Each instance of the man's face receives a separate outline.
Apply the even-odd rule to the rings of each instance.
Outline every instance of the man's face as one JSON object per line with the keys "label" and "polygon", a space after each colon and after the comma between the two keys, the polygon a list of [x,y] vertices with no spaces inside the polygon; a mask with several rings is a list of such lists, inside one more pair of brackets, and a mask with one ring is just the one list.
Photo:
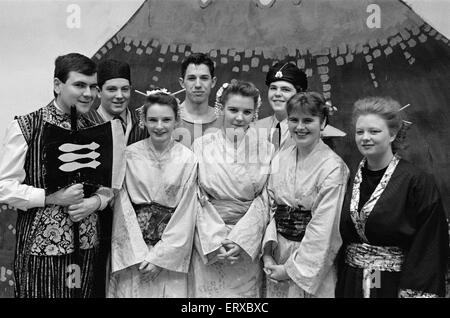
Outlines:
{"label": "man's face", "polygon": [[208,102],[209,97],[211,90],[215,85],[216,81],[216,78],[211,76],[208,66],[204,64],[197,65],[193,64],[189,64],[186,70],[185,77],[179,79],[181,86],[186,89],[186,99],[195,104],[200,104]]}
{"label": "man's face", "polygon": [[275,112],[286,112],[286,108],[287,102],[291,97],[297,93],[295,87],[290,83],[286,81],[279,81],[273,82],[269,85],[268,94],[268,100],[270,105]]}
{"label": "man's face", "polygon": [[106,81],[103,85],[99,93],[99,97],[101,100],[101,104],[104,109],[112,116],[119,115],[126,110],[129,104],[131,92],[131,87],[130,83],[128,79],[120,78],[115,78]]}
{"label": "man's face", "polygon": [[75,105],[77,110],[81,113],[87,113],[92,105],[95,95],[98,91],[97,84],[97,73],[89,76],[71,70],[65,83],[61,82],[58,78],[54,78],[54,90],[57,95],[56,100],[57,104],[61,107],[64,112],[70,113],[70,106]]}

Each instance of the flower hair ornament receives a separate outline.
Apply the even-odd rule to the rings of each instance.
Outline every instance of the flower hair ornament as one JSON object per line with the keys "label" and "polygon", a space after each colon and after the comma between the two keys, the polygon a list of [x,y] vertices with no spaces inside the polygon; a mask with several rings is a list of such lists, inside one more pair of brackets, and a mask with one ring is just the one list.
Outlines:
{"label": "flower hair ornament", "polygon": [[338,108],[332,105],[330,101],[326,101],[325,104],[326,107],[328,111],[328,116],[333,116],[338,110]]}
{"label": "flower hair ornament", "polygon": [[[174,93],[170,93],[166,88],[160,88],[152,90],[148,90],[144,93],[138,90],[135,90],[135,92],[147,97],[151,95],[160,94],[165,94],[173,96],[176,100],[178,105],[178,112],[177,117],[181,119],[181,109],[180,104],[181,104],[180,100],[176,97],[174,96],[180,93],[185,91],[185,89],[180,90]],[[144,105],[142,105],[142,106],[136,109],[138,113],[139,117],[139,127],[144,130],[145,124],[145,115],[143,111],[144,107]]]}
{"label": "flower hair ornament", "polygon": [[[224,108],[223,101],[222,97],[225,90],[231,85],[237,84],[239,82],[238,81],[234,79],[230,81],[232,82],[231,83],[227,83],[227,82],[223,83],[216,93],[216,97],[214,107],[216,116],[219,117],[223,115],[223,110]],[[254,121],[258,120],[258,116],[260,108],[262,104],[261,96],[259,91],[260,90],[256,89],[258,92],[258,97],[255,109],[253,120]]]}

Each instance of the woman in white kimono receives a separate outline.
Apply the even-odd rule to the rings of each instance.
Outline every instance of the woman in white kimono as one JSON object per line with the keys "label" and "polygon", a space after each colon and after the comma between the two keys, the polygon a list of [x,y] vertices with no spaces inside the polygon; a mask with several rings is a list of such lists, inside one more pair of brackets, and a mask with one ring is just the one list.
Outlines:
{"label": "woman in white kimono", "polygon": [[[199,240],[196,247],[201,252],[194,251],[190,273],[190,297],[260,297],[262,286],[262,266],[260,262],[262,237],[269,217],[267,202],[263,189],[266,183],[271,160],[274,150],[273,145],[264,138],[258,138],[255,127],[248,128],[254,119],[260,104],[259,92],[252,83],[233,81],[231,84],[225,84],[218,92],[220,104],[223,105],[224,120],[222,130],[212,134],[205,135],[194,142],[193,149],[199,159],[198,182],[202,195],[200,202],[203,208],[197,223]],[[207,227],[202,217],[218,218],[215,229]],[[219,247],[222,242],[221,254],[211,256],[210,252]],[[200,255],[208,255],[209,262],[207,266]]]}
{"label": "woman in white kimono", "polygon": [[109,297],[187,297],[187,276],[191,255],[198,207],[197,184],[197,161],[192,151],[181,144],[173,141],[172,135],[178,116],[178,103],[174,97],[163,92],[157,92],[149,95],[143,109],[144,121],[150,137],[127,147],[126,154],[127,165],[124,186],[115,200],[112,242],[112,275],[109,288]]}
{"label": "woman in white kimono", "polygon": [[295,94],[288,102],[287,108],[289,130],[295,144],[280,150],[273,159],[271,173],[267,187],[272,212],[271,221],[266,231],[263,243],[263,252],[264,270],[267,276],[266,296],[272,298],[303,297],[334,297],[336,274],[334,262],[342,242],[339,232],[339,219],[349,173],[348,168],[341,158],[330,149],[319,137],[325,125],[329,110],[321,94],[313,92]]}

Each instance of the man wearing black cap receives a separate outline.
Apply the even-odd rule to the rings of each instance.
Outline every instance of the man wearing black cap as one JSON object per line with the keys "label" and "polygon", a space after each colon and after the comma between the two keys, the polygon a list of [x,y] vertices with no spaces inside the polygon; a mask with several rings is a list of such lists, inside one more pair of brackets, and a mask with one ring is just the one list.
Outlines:
{"label": "man wearing black cap", "polygon": [[[292,142],[290,134],[288,130],[287,116],[287,112],[286,108],[288,100],[297,93],[306,91],[308,87],[307,75],[295,65],[289,62],[284,63],[280,62],[272,66],[268,71],[265,82],[268,87],[268,97],[269,103],[274,113],[273,115],[259,120],[255,123],[255,128],[263,128],[270,129],[269,139],[275,146],[276,150],[286,146]],[[335,137],[342,137],[346,134],[333,126],[327,124],[321,135],[324,140],[327,144],[331,144],[330,138]]]}
{"label": "man wearing black cap", "polygon": [[[97,110],[93,109],[86,116],[95,123],[100,124],[112,120],[119,120],[122,125],[126,141],[128,145],[146,138],[148,135],[146,130],[139,127],[139,115],[137,111],[132,111],[128,109],[131,95],[131,73],[129,64],[121,61],[111,59],[107,59],[98,64],[98,85],[99,89],[98,96],[101,102]],[[96,265],[95,274],[95,297],[105,297],[110,265],[108,261],[111,248],[112,218],[112,210],[109,206],[101,213],[99,213],[99,236],[100,240],[98,261]]]}
{"label": "man wearing black cap", "polygon": [[268,87],[268,97],[269,103],[274,113],[273,115],[259,120],[255,123],[255,128],[263,128],[270,129],[269,139],[275,146],[277,150],[282,147],[284,147],[291,139],[288,129],[286,105],[289,99],[298,92],[306,91],[308,84],[306,74],[293,64],[288,62],[284,63],[279,62],[271,67],[266,77],[266,84]]}
{"label": "man wearing black cap", "polygon": [[129,63],[111,59],[107,59],[99,63],[98,68],[98,81],[99,91],[98,96],[101,102],[97,110],[94,109],[86,115],[90,120],[98,124],[106,122],[115,119],[120,120],[123,128],[127,145],[129,145],[140,140],[145,139],[148,135],[145,129],[139,127],[139,115],[137,111],[130,111],[128,107],[131,95],[131,73]]}

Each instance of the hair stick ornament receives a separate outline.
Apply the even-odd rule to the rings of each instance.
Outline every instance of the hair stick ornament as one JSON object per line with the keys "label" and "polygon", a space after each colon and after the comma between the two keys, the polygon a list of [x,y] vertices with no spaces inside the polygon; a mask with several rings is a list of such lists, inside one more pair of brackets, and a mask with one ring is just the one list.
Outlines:
{"label": "hair stick ornament", "polygon": [[146,91],[146,93],[144,93],[136,89],[135,88],[135,92],[142,95],[147,97],[148,95],[163,92],[161,93],[165,93],[174,96],[185,91],[186,89],[184,88],[180,90],[173,93],[168,92],[168,90],[166,89],[159,89],[150,91]]}

